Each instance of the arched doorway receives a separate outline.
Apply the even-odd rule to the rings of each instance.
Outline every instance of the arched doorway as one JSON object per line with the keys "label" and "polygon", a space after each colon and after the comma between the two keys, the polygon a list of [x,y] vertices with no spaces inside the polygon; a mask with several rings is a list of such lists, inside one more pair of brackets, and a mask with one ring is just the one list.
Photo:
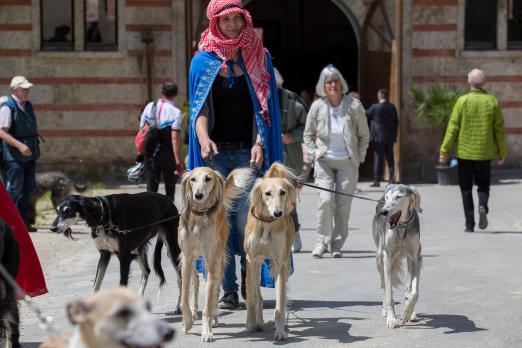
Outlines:
{"label": "arched doorway", "polygon": [[285,79],[285,87],[296,92],[306,89],[314,90],[321,69],[328,64],[333,64],[341,70],[351,88],[357,90],[359,85],[358,76],[358,40],[360,29],[354,16],[342,1],[292,0],[252,0],[243,2],[251,13],[254,20],[254,26],[263,29],[263,41],[273,56],[274,64],[279,70]]}

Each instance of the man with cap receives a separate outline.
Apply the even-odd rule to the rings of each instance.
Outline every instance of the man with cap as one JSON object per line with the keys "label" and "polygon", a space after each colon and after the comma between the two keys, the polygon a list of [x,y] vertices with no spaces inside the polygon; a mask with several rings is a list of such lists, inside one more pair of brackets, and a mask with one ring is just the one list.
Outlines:
{"label": "man with cap", "polygon": [[[7,164],[6,186],[7,190],[15,203],[27,226],[28,225],[27,214],[27,208],[36,185],[35,168],[36,161],[39,157],[40,153],[36,119],[32,105],[28,100],[30,88],[34,85],[22,76],[16,76],[11,81],[10,85],[12,93],[10,97],[0,106],[0,138],[2,142],[3,157]],[[37,230],[28,226],[29,232],[34,232]]]}

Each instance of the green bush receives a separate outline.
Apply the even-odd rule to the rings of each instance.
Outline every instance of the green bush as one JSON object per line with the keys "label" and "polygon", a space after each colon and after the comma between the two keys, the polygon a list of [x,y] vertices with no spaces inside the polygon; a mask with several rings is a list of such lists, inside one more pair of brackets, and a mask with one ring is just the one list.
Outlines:
{"label": "green bush", "polygon": [[431,88],[426,92],[413,86],[410,90],[410,95],[417,110],[417,116],[427,121],[431,125],[438,128],[445,129],[450,118],[453,107],[459,97],[466,93],[466,90],[458,90],[452,89],[445,85],[437,84]]}

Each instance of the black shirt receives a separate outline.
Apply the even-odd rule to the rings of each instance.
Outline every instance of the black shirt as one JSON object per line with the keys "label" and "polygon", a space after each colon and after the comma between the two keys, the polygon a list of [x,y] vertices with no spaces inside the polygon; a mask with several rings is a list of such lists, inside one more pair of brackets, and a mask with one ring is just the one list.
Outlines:
{"label": "black shirt", "polygon": [[252,144],[253,116],[254,118],[252,101],[247,84],[245,75],[237,76],[235,83],[230,89],[228,79],[218,74],[212,86],[212,97],[215,121],[210,137],[215,143],[224,142],[238,142],[248,144]]}

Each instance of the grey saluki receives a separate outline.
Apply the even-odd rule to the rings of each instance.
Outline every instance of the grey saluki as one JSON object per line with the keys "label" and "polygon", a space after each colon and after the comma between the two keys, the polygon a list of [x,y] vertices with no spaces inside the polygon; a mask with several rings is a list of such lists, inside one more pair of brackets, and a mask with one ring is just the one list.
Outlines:
{"label": "grey saluki", "polygon": [[[382,315],[387,317],[387,328],[395,328],[410,321],[416,321],[416,316],[414,312],[414,308],[419,296],[419,278],[422,261],[421,252],[419,219],[418,214],[423,212],[420,206],[420,195],[414,187],[400,184],[398,185],[388,185],[384,193],[384,197],[378,202],[373,222],[373,236],[377,248],[376,259],[381,281],[381,287],[385,292]],[[393,287],[400,284],[401,263],[403,258],[407,259],[408,281],[406,293],[406,303],[399,322],[395,316],[393,293]]]}

